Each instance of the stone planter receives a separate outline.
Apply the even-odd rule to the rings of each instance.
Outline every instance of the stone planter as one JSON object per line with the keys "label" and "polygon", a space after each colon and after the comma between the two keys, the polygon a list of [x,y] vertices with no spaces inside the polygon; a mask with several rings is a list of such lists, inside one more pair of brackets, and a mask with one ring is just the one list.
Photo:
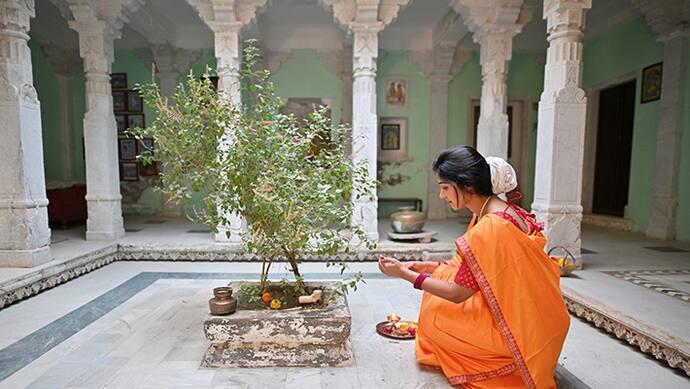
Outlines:
{"label": "stone planter", "polygon": [[[264,310],[247,310],[239,309],[232,315],[225,317],[208,316],[204,324],[204,332],[207,339],[212,342],[203,358],[202,367],[321,367],[350,366],[354,363],[349,338],[351,327],[351,317],[345,296],[341,296],[327,306],[320,309]],[[334,282],[309,283],[309,285],[324,290],[326,295],[340,283]],[[236,291],[240,291],[240,282],[234,282],[229,285]]]}

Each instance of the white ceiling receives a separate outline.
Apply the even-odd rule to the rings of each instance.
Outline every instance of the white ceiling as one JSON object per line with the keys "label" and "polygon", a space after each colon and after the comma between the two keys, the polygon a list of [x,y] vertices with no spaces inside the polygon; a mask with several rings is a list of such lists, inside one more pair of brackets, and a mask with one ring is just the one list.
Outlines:
{"label": "white ceiling", "polygon": [[[295,48],[338,49],[351,44],[351,38],[334,19],[331,11],[321,7],[316,0],[269,0],[269,4],[260,12],[255,23],[242,31],[243,37],[261,38],[263,46],[271,50],[289,50]],[[122,38],[116,41],[116,48],[138,48],[151,46],[149,41],[165,41],[173,46],[185,48],[213,48],[213,35],[192,7],[184,0],[145,0],[143,7],[122,30]],[[397,19],[380,34],[380,48],[384,50],[420,50],[431,48],[434,29],[451,9],[448,0],[412,0],[401,11]],[[77,48],[77,34],[68,28],[66,22],[56,7],[46,0],[36,1],[36,19],[32,20],[31,35],[43,43],[51,43],[63,48]],[[587,15],[586,40],[597,36],[617,25],[640,15],[628,0],[596,0]],[[514,40],[514,50],[542,53],[546,50],[546,24],[542,18],[541,1],[537,1],[538,5],[532,20]],[[453,34],[465,45],[477,49],[460,18]]]}

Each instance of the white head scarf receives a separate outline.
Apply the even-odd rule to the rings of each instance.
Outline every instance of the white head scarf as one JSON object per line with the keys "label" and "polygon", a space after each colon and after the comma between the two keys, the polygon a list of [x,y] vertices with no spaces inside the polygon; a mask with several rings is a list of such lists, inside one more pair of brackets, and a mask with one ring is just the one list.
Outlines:
{"label": "white head scarf", "polygon": [[505,160],[499,157],[490,156],[486,158],[487,163],[489,164],[491,176],[492,190],[494,194],[498,194],[510,192],[516,188],[518,183],[517,182],[516,174],[512,166]]}

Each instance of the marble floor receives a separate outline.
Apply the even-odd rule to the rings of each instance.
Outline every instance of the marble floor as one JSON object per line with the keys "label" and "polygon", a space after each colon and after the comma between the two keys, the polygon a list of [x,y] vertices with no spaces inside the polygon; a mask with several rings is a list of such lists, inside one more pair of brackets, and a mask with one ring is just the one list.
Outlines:
{"label": "marble floor", "polygon": [[[336,369],[203,369],[198,366],[206,346],[201,327],[210,288],[231,280],[257,277],[259,264],[243,262],[144,262],[116,262],[0,310],[0,388],[200,387],[246,388],[331,387],[393,388],[404,387],[446,387],[446,381],[440,372],[419,367],[414,361],[413,344],[380,338],[373,332],[374,324],[393,311],[408,319],[416,316],[420,295],[403,282],[384,278],[373,263],[352,263],[350,271],[364,271],[368,282],[349,299],[353,317],[352,339],[356,362],[355,367]],[[619,232],[602,228],[583,226],[584,269],[561,281],[564,286],[613,310],[623,312],[657,331],[671,335],[680,344],[690,345],[690,243],[649,239],[640,234]],[[680,371],[672,369],[577,318],[573,318],[570,332],[561,357],[559,373],[571,387],[614,388],[656,387],[661,388],[690,388],[690,379]],[[0,269],[0,286],[18,279],[35,279],[37,271],[49,273],[75,257],[94,252],[112,253],[124,245],[146,245],[202,247],[217,247],[207,229],[183,220],[140,217],[126,219],[127,235],[116,242],[88,242],[83,239],[83,227],[53,232],[52,250],[55,260],[38,268],[28,269]],[[441,256],[452,251],[452,240],[463,232],[466,226],[459,220],[429,222],[428,227],[438,232],[435,242],[426,245],[390,242],[385,237],[389,221],[381,220],[382,248],[429,250]],[[325,269],[322,263],[305,263],[303,270],[311,279],[337,279],[336,269]]]}
{"label": "marble floor", "polygon": [[[404,318],[416,318],[421,295],[406,283],[381,276],[374,263],[352,264],[352,271],[364,271],[367,281],[358,291],[349,296],[353,324],[351,336],[356,366],[345,368],[208,369],[198,366],[207,345],[202,328],[211,288],[233,279],[249,279],[257,276],[258,263],[116,262],[0,311],[0,388],[341,388],[427,388],[448,387],[440,371],[419,367],[414,360],[414,346],[412,342],[390,340],[376,335],[374,324],[384,319],[387,313],[396,312]],[[559,375],[565,376],[563,388],[629,388],[642,387],[675,388],[690,387],[688,378],[574,318],[560,361]],[[305,263],[303,271],[308,279],[335,279],[337,275],[318,263]]]}

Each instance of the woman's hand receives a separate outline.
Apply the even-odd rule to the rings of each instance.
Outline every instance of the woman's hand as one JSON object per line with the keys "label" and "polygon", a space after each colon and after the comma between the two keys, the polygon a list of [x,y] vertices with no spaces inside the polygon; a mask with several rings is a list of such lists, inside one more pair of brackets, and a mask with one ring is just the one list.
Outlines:
{"label": "woman's hand", "polygon": [[406,262],[403,264],[406,268],[419,273],[432,273],[440,264],[440,262],[426,261],[413,261],[411,262]]}
{"label": "woman's hand", "polygon": [[402,278],[408,272],[410,272],[410,270],[398,260],[394,258],[381,256],[379,258],[378,265],[381,272],[389,276],[394,277]]}

